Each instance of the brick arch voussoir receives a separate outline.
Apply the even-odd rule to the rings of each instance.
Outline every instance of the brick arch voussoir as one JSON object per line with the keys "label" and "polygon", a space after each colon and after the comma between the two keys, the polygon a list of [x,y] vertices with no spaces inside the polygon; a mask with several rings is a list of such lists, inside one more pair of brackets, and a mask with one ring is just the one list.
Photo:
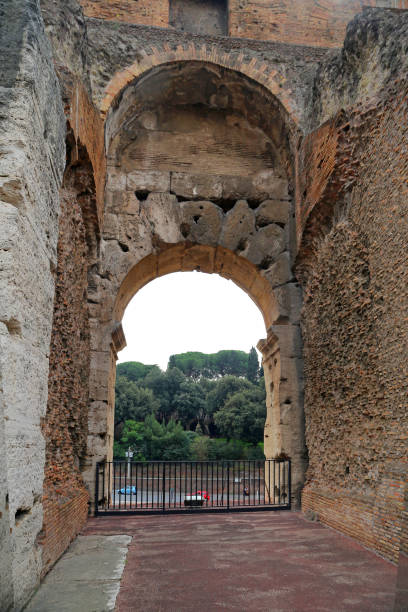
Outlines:
{"label": "brick arch voussoir", "polygon": [[114,327],[121,322],[125,309],[132,298],[141,288],[153,280],[160,277],[174,272],[198,270],[210,274],[214,273],[231,280],[244,291],[245,291],[258,307],[264,319],[266,331],[280,318],[280,306],[276,295],[269,282],[262,275],[255,265],[246,259],[221,246],[215,246],[181,243],[170,246],[160,253],[152,253],[136,263],[121,280],[113,307],[112,318],[112,323]]}
{"label": "brick arch voussoir", "polygon": [[200,61],[224,67],[245,75],[262,86],[276,97],[295,124],[298,125],[299,121],[295,107],[289,83],[283,73],[279,73],[276,69],[272,69],[267,63],[261,61],[254,57],[249,61],[245,61],[243,52],[238,55],[228,52],[220,51],[214,46],[204,44],[200,46],[190,43],[188,47],[178,46],[174,50],[165,44],[163,48],[153,47],[151,53],[141,52],[143,59],[137,61],[115,74],[107,85],[104,96],[99,106],[102,117],[106,116],[113,102],[123,89],[135,79],[155,67],[179,61]]}

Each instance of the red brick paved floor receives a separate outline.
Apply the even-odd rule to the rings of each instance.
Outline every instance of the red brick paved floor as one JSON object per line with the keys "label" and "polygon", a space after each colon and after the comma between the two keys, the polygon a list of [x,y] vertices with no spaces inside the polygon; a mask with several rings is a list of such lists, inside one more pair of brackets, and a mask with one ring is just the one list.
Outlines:
{"label": "red brick paved floor", "polygon": [[129,550],[116,607],[117,612],[206,612],[219,609],[255,612],[389,612],[393,609],[397,571],[396,567],[363,548],[353,541],[321,525],[306,521],[299,512],[260,512],[250,513],[185,516],[175,515],[156,516],[100,517],[89,521],[82,535],[105,534],[128,534],[133,537]]}

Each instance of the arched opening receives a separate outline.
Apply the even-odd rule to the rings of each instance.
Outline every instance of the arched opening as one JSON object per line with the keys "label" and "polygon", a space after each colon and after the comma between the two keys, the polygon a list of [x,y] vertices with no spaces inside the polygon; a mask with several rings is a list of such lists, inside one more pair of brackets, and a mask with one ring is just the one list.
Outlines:
{"label": "arched opening", "polygon": [[[116,99],[107,117],[105,137],[108,161],[101,265],[93,277],[95,292],[94,346],[89,445],[90,466],[97,460],[112,457],[115,364],[117,353],[125,343],[121,322],[125,308],[134,294],[152,279],[174,272],[197,270],[231,279],[251,297],[263,315],[267,338],[260,345],[267,377],[268,415],[265,430],[265,453],[270,457],[283,452],[293,458],[293,495],[298,499],[305,466],[303,432],[301,347],[299,323],[300,290],[291,270],[293,225],[292,164],[289,121],[281,104],[269,92],[243,75],[216,65],[199,62],[178,62],[157,67],[127,86]],[[93,483],[92,469],[85,477]]]}
{"label": "arched opening", "polygon": [[[195,436],[181,436],[189,442],[180,460],[195,459],[207,460],[220,455],[223,442],[220,438],[236,440],[236,454],[232,443],[228,443],[227,455],[222,459],[262,459],[263,433],[266,413],[265,390],[257,353],[250,350],[265,333],[262,315],[249,296],[234,284],[216,274],[211,275],[193,272],[170,273],[155,279],[137,292],[126,309],[122,322],[127,345],[118,355],[115,401],[115,429],[116,457],[124,459],[124,432],[126,420],[142,422],[153,413],[156,420],[167,425],[172,420],[180,422],[184,432],[199,432],[201,445],[198,455]],[[143,459],[162,459],[160,453],[144,444]],[[236,394],[235,398],[226,406],[228,396]],[[243,416],[234,420],[234,413]]]}

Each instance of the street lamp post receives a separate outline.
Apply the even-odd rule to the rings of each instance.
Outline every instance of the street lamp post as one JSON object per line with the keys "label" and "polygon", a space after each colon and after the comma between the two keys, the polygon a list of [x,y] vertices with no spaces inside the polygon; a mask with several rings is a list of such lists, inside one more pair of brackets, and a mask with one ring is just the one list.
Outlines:
{"label": "street lamp post", "polygon": [[127,458],[127,479],[130,479],[130,474],[131,460],[134,454],[130,447],[129,447],[125,454]]}

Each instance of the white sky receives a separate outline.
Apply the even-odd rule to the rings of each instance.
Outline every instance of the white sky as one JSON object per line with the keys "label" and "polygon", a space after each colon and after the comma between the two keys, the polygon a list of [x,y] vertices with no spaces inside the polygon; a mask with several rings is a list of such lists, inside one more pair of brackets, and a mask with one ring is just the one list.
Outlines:
{"label": "white sky", "polygon": [[136,294],[127,307],[122,322],[128,346],[119,353],[118,364],[127,361],[139,361],[146,364],[158,364],[164,371],[170,355],[190,351],[200,351],[206,353],[213,353],[223,349],[236,349],[248,352],[252,346],[256,346],[259,339],[267,337],[262,315],[258,308],[246,293],[232,282],[214,274],[210,275],[198,272],[181,272],[164,276],[149,283]]}

